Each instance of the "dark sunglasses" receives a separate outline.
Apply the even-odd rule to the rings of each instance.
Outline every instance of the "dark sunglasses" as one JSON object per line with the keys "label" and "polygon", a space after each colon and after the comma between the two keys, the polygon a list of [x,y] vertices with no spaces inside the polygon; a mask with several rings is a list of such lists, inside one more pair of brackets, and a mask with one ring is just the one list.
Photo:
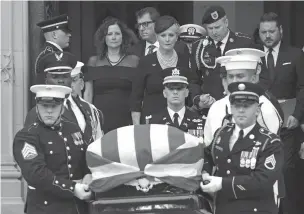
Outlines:
{"label": "dark sunglasses", "polygon": [[137,23],[135,26],[136,29],[139,29],[142,25],[143,28],[147,28],[150,24],[154,23],[154,21],[146,21],[148,22]]}

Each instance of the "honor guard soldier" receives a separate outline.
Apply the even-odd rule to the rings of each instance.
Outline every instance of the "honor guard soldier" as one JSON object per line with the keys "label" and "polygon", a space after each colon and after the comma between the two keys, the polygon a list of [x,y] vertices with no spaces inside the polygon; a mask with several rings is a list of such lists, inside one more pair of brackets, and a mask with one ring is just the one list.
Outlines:
{"label": "honor guard soldier", "polygon": [[228,88],[231,94],[229,97],[231,105],[232,115],[236,123],[229,123],[217,130],[211,145],[206,148],[205,163],[203,170],[201,188],[205,192],[214,194],[214,203],[213,210],[215,214],[220,214],[265,213],[277,214],[280,198],[284,196],[284,184],[282,178],[282,168],[284,161],[284,157],[283,146],[279,136],[272,133],[258,124],[256,119],[259,114],[259,98],[263,93],[263,89],[256,84],[245,82],[237,82],[229,84]]}
{"label": "honor guard soldier", "polygon": [[163,70],[164,79],[163,83],[164,87],[163,94],[167,101],[167,108],[163,111],[146,117],[146,124],[165,124],[173,126],[185,132],[188,132],[198,137],[203,137],[203,129],[205,121],[205,118],[189,110],[185,105],[185,100],[188,96],[189,92],[188,87],[188,78],[186,77],[187,71],[186,69],[174,67],[172,68],[168,68]]}
{"label": "honor guard soldier", "polygon": [[[257,83],[259,78],[261,57],[265,55],[264,52],[256,49],[246,48],[242,48],[238,49],[234,49],[227,51],[226,56],[219,57],[215,60],[224,67],[220,68],[225,73],[223,77],[228,85],[234,82],[238,82],[242,81],[246,82]],[[204,142],[208,145],[211,143],[214,136],[215,131],[227,122],[233,122],[230,105],[230,95],[228,94],[227,96],[215,102],[209,110],[204,129]],[[281,108],[278,102],[272,95],[265,91],[264,94],[259,98],[260,104],[260,113],[257,118],[257,122],[263,127],[274,133],[278,134],[283,123],[283,117]]]}
{"label": "honor guard soldier", "polygon": [[[64,106],[66,111],[63,114],[63,118],[68,121],[75,124],[79,126],[79,130],[84,136],[84,141],[88,144],[95,140],[103,135],[103,133],[101,129],[103,118],[101,111],[99,110],[93,105],[87,102],[83,99],[74,91],[73,93],[68,96],[67,101]],[[45,80],[46,84],[61,85],[71,87],[72,83],[78,79],[74,76],[72,80],[71,72],[77,64],[75,56],[67,52],[54,52],[46,55],[41,59],[41,65],[45,74]],[[37,115],[34,107],[27,115],[25,122],[25,126],[29,126],[37,120]]]}
{"label": "honor guard soldier", "polygon": [[87,146],[83,139],[83,137],[77,126],[72,123],[66,121],[61,117],[64,110],[64,106],[65,96],[71,94],[71,88],[63,86],[53,85],[33,85],[30,89],[36,96],[36,108],[38,120],[30,126],[25,127],[16,134],[13,144],[13,154],[15,159],[21,170],[22,175],[28,184],[26,207],[26,214],[87,214],[87,206],[85,200],[89,199],[91,195],[87,185],[80,182],[90,172],[86,165],[85,153]]}
{"label": "honor guard soldier", "polygon": [[251,38],[241,33],[233,33],[228,27],[228,19],[224,9],[220,6],[211,6],[206,11],[202,19],[202,24],[207,31],[208,36],[201,39],[193,44],[192,51],[192,56],[193,68],[201,79],[201,91],[202,95],[194,97],[194,103],[198,109],[204,109],[203,113],[206,113],[215,100],[221,99],[224,95],[224,90],[220,76],[220,67],[215,60],[217,57],[222,56],[230,49],[250,47],[252,42]]}
{"label": "honor guard soldier", "polygon": [[69,45],[71,35],[71,31],[68,27],[68,16],[64,14],[64,15],[57,16],[47,20],[37,23],[37,26],[40,27],[46,41],[42,50],[36,59],[35,66],[36,84],[44,84],[44,72],[42,67],[40,67],[40,59],[44,56],[49,53],[61,51],[59,52],[63,52],[63,49],[68,47]]}

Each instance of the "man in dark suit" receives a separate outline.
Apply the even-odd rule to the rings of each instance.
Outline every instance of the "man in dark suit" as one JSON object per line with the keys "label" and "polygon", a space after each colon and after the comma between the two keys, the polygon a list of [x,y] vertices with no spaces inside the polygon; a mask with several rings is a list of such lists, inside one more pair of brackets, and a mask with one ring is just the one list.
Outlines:
{"label": "man in dark suit", "polygon": [[165,124],[173,126],[183,131],[188,132],[196,136],[201,137],[203,136],[203,127],[206,119],[193,112],[188,109],[185,105],[185,100],[189,93],[188,86],[188,80],[186,76],[187,73],[188,72],[181,68],[168,68],[163,71],[164,79],[163,83],[164,87],[163,94],[167,101],[167,108],[160,112],[146,117],[146,123],[153,124]]}
{"label": "man in dark suit", "polygon": [[[146,7],[136,12],[136,17],[137,21],[136,28],[138,29],[140,38],[142,39],[140,42],[133,46],[129,48],[128,52],[132,54],[136,55],[139,57],[145,56],[156,51],[158,49],[159,45],[158,40],[157,42],[156,37],[154,29],[154,24],[157,18],[161,17],[159,13],[155,8],[151,7]],[[175,45],[175,49],[177,52],[184,53],[189,53],[188,47],[182,42],[178,41]]]}
{"label": "man in dark suit", "polygon": [[[84,137],[84,141],[89,144],[98,138],[102,137],[103,133],[101,129],[102,123],[102,113],[93,105],[87,102],[77,95],[77,94],[73,93],[68,96],[67,101],[64,105],[65,110],[62,116],[65,120],[76,125]],[[41,66],[45,69],[43,69],[46,74],[45,83],[52,85],[61,85],[71,87],[72,81],[76,81],[77,79],[71,77],[71,73],[72,69],[76,67],[77,61],[75,56],[67,52],[56,52],[45,55],[41,60]],[[34,106],[26,116],[24,127],[29,126],[37,121],[37,116],[36,109]]]}
{"label": "man in dark suit", "polygon": [[295,163],[297,158],[297,151],[299,147],[295,137],[299,130],[299,123],[303,117],[304,77],[304,55],[300,48],[294,48],[287,45],[282,42],[283,30],[277,14],[271,12],[263,15],[260,20],[259,33],[266,56],[262,58],[263,62],[262,70],[260,76],[260,85],[271,92],[280,102],[284,112],[285,122],[281,131],[281,137],[284,144],[285,160],[284,173],[286,185],[286,197],[283,202],[283,213],[293,214],[294,213],[298,213],[295,204],[297,195],[296,194],[297,189],[295,179]]}
{"label": "man in dark suit", "polygon": [[68,16],[64,14],[64,15],[57,16],[52,18],[52,19],[47,20],[37,23],[37,26],[40,27],[44,35],[44,37],[46,41],[42,50],[36,59],[35,66],[36,84],[44,84],[45,77],[44,74],[39,65],[40,59],[47,54],[52,52],[61,51],[61,53],[65,47],[66,49],[69,45],[71,35],[71,31],[68,27]]}
{"label": "man in dark suit", "polygon": [[[220,56],[224,55],[226,51],[233,49],[250,47],[252,42],[251,38],[241,33],[233,33],[228,27],[228,19],[224,10],[221,6],[211,6],[203,16],[202,23],[207,31],[208,37],[201,39],[192,45],[192,59],[193,69],[197,72],[201,82],[201,92],[203,95],[194,97],[194,103],[198,109],[206,109],[204,113],[206,114],[210,106],[217,100],[221,99],[224,95],[224,90],[220,76],[220,66],[216,64],[215,59]],[[201,105],[198,103],[205,103],[205,105]]]}

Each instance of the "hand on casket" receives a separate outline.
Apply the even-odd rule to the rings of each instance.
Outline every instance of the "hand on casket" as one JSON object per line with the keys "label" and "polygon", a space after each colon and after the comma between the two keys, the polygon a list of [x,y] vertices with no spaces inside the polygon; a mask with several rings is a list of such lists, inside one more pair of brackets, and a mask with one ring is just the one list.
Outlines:
{"label": "hand on casket", "polygon": [[[90,144],[87,150],[86,157],[88,166],[92,173],[92,182],[89,187],[95,192],[104,192],[119,186],[144,177],[148,176],[156,178],[167,184],[189,191],[194,191],[198,189],[203,165],[204,149],[203,140],[182,131],[174,127],[166,125],[151,124],[137,125],[122,127],[108,133],[98,140]],[[140,180],[138,187],[146,191],[150,185],[145,184],[146,180]]]}

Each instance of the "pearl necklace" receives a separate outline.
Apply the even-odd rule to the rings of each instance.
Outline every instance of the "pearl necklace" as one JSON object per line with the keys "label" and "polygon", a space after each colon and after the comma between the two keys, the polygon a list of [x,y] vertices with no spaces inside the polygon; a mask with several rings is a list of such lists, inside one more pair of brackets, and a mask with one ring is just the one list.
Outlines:
{"label": "pearl necklace", "polygon": [[178,56],[175,50],[173,50],[173,54],[171,58],[167,59],[163,57],[164,56],[160,53],[159,49],[156,54],[157,54],[157,58],[159,63],[163,70],[164,69],[171,67],[176,67],[178,60]]}

